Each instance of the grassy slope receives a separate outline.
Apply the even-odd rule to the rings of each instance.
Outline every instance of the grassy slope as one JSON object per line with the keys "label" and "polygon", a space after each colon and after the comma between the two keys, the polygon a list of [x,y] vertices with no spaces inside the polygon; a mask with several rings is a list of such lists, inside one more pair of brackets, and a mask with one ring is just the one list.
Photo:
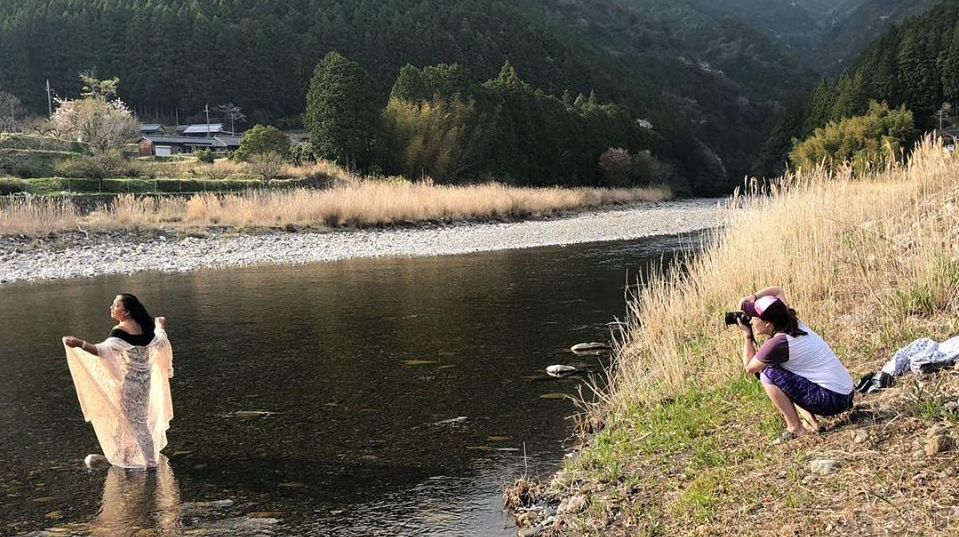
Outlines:
{"label": "grassy slope", "polygon": [[[741,373],[739,334],[722,328],[721,311],[734,308],[737,299],[764,285],[782,285],[802,318],[828,340],[855,376],[878,368],[902,345],[922,335],[941,340],[959,331],[959,161],[927,143],[905,168],[884,171],[859,180],[816,172],[794,177],[769,197],[738,198],[746,214],[730,224],[705,251],[680,271],[653,280],[631,305],[634,314],[607,391],[583,421],[599,431],[588,438],[582,450],[552,482],[550,492],[558,498],[582,497],[586,505],[580,512],[564,514],[553,530],[556,534],[641,535],[956,535],[959,531],[955,450],[928,457],[922,450],[927,431],[937,422],[955,423],[957,416],[943,405],[959,398],[959,373],[950,371],[922,381],[905,376],[896,389],[856,401],[856,411],[826,421],[822,436],[799,439],[784,446],[768,447],[784,426],[755,380]],[[807,462],[818,457],[839,460],[840,470],[831,476],[811,476]]]}

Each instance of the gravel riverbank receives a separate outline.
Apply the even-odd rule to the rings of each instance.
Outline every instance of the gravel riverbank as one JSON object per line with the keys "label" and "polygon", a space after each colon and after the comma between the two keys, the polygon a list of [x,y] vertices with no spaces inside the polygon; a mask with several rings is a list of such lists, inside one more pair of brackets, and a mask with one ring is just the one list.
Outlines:
{"label": "gravel riverbank", "polygon": [[639,238],[647,236],[668,235],[714,227],[719,223],[718,199],[697,199],[671,202],[641,204],[636,206],[584,213],[573,216],[505,223],[463,223],[383,230],[335,230],[320,232],[297,232],[275,231],[253,234],[218,231],[195,233],[179,231],[141,233],[115,232],[86,235],[79,233],[36,239],[0,237],[0,283],[93,276],[144,271],[182,272],[200,269],[269,264],[291,264],[332,261],[352,258],[390,256],[428,256]]}

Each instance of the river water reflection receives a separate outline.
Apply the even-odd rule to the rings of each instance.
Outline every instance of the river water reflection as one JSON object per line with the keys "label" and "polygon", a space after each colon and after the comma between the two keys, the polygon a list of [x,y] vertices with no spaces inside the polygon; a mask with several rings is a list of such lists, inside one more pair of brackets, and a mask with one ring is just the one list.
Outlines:
{"label": "river water reflection", "polygon": [[[542,375],[546,365],[568,363],[598,370],[598,358],[576,358],[566,350],[571,344],[607,338],[607,322],[625,314],[624,286],[652,264],[696,243],[696,235],[440,257],[355,260],[324,264],[105,277],[48,283],[3,285],[0,292],[0,535],[13,535],[52,529],[88,534],[176,535],[192,530],[228,535],[515,535],[500,508],[502,487],[523,471],[545,474],[561,460],[574,408],[571,401],[540,396],[573,392],[582,379],[551,380]],[[137,293],[153,313],[168,316],[176,376],[171,380],[175,411],[165,465],[153,473],[84,469],[81,458],[98,450],[92,428],[83,421],[58,338],[69,333],[96,340],[113,326],[106,309],[119,291]]]}

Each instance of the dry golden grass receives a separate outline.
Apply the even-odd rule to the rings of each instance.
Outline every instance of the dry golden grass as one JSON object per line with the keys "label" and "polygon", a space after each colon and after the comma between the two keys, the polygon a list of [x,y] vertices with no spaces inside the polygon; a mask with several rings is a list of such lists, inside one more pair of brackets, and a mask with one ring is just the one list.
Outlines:
{"label": "dry golden grass", "polygon": [[[336,182],[342,186],[326,190],[252,191],[240,194],[197,194],[187,199],[175,197],[152,198],[121,195],[113,202],[81,218],[69,202],[52,202],[43,198],[16,199],[9,207],[0,206],[0,234],[20,234],[35,235],[80,228],[94,230],[168,227],[191,228],[215,226],[268,227],[291,225],[310,227],[337,226],[376,226],[405,223],[493,218],[516,218],[619,204],[664,200],[670,197],[668,190],[659,188],[613,189],[514,188],[492,183],[472,186],[447,186],[364,180],[340,171]],[[318,164],[315,172],[325,172],[324,164]]]}
{"label": "dry golden grass", "polygon": [[40,236],[50,232],[76,228],[80,219],[73,203],[59,199],[45,198],[22,198],[10,197],[8,203],[0,205],[0,235],[23,234],[29,236]]}
{"label": "dry golden grass", "polygon": [[609,400],[612,410],[653,402],[687,388],[689,381],[715,383],[741,374],[739,338],[722,324],[722,312],[735,309],[739,298],[768,285],[780,285],[800,317],[824,336],[852,370],[869,369],[912,334],[944,335],[957,328],[955,316],[959,302],[959,160],[928,139],[915,153],[907,166],[888,169],[863,179],[853,179],[847,171],[829,175],[821,169],[787,176],[766,195],[755,191],[732,198],[724,227],[693,260],[651,280],[630,305],[630,325],[621,346]]}
{"label": "dry golden grass", "polygon": [[196,174],[210,180],[224,180],[231,176],[249,173],[248,166],[244,163],[238,162],[228,159],[216,159],[213,163],[205,164],[196,164],[191,170]]}

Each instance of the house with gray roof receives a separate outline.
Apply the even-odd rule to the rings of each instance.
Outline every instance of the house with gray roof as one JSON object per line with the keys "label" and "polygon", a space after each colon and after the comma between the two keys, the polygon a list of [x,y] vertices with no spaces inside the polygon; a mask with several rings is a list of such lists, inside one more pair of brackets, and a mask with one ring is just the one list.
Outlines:
{"label": "house with gray roof", "polygon": [[204,149],[216,152],[225,152],[238,149],[242,140],[243,135],[223,134],[208,137],[204,136],[160,135],[144,134],[138,142],[140,156],[170,156],[180,154],[188,154],[198,150]]}
{"label": "house with gray roof", "polygon": [[140,130],[141,134],[163,134],[164,130],[162,125],[157,123],[144,123],[140,125]]}
{"label": "house with gray roof", "polygon": [[185,136],[191,136],[202,137],[213,136],[223,134],[233,135],[235,133],[225,130],[222,123],[203,123],[197,124],[181,125],[177,127],[177,134]]}

